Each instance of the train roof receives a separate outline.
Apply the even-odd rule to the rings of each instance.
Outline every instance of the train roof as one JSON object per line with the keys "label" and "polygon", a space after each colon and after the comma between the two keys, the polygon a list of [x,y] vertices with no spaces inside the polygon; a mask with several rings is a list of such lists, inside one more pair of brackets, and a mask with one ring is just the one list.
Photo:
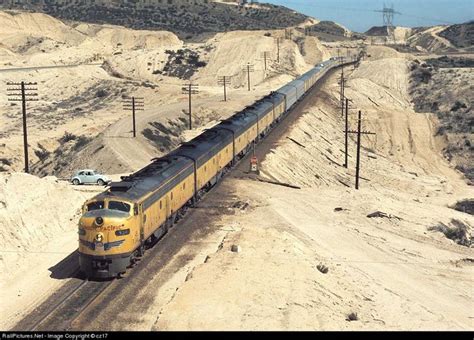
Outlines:
{"label": "train roof", "polygon": [[247,110],[242,110],[244,111],[239,112],[231,117],[223,121],[217,125],[212,128],[214,129],[223,128],[232,130],[237,135],[241,134],[245,130],[252,125],[256,123],[257,119],[256,115]]}
{"label": "train roof", "polygon": [[204,163],[214,155],[225,145],[231,142],[233,138],[231,132],[215,129],[209,129],[188,142],[184,143],[179,147],[170,153],[171,155],[188,157],[198,162],[198,166]]}
{"label": "train roof", "polygon": [[151,192],[156,190],[168,182],[179,173],[186,171],[192,173],[193,169],[193,162],[185,158],[177,156],[165,156],[165,157],[154,159],[153,162],[140,170],[128,176],[123,176],[121,182],[112,182],[108,190],[96,196],[95,199],[101,199],[114,197],[132,201],[137,200]]}

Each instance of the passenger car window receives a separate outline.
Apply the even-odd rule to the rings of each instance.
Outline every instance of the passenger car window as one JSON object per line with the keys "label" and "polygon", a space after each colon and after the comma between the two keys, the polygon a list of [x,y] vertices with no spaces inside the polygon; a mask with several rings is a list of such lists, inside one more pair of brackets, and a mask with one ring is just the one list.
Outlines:
{"label": "passenger car window", "polygon": [[83,176],[84,174],[84,172],[82,171],[78,173],[79,176]]}
{"label": "passenger car window", "polygon": [[130,204],[124,202],[116,201],[109,201],[108,205],[108,209],[113,210],[117,210],[129,213],[131,208]]}
{"label": "passenger car window", "polygon": [[87,210],[89,211],[98,210],[104,209],[104,201],[96,201],[98,202],[93,202],[88,204],[87,206]]}

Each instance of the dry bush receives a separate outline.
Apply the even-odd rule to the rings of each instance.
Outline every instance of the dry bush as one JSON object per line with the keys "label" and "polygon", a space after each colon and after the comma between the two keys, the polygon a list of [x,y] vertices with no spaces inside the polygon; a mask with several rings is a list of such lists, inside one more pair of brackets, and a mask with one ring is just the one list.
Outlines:
{"label": "dry bush", "polygon": [[458,244],[463,246],[470,247],[472,244],[472,237],[470,234],[470,227],[461,221],[454,219],[451,220],[452,227],[448,226],[445,224],[440,222],[438,225],[428,228],[428,230],[441,232],[448,238],[452,240]]}

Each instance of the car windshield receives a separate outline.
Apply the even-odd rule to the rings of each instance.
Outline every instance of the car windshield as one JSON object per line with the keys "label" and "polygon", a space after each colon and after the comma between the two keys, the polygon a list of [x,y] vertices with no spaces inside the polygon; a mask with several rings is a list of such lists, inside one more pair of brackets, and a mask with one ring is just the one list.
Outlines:
{"label": "car windshield", "polygon": [[114,201],[109,201],[108,205],[108,209],[113,210],[117,210],[129,213],[131,208],[130,204],[124,203],[126,202]]}
{"label": "car windshield", "polygon": [[95,202],[94,202],[87,204],[87,209],[88,211],[104,209],[104,201],[97,201]]}

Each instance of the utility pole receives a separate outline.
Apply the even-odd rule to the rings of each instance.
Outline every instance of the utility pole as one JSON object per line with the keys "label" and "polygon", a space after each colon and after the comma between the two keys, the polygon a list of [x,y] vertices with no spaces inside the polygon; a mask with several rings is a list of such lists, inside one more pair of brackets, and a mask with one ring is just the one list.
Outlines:
{"label": "utility pole", "polygon": [[262,54],[262,56],[264,63],[264,69],[266,72],[267,68],[267,59],[269,55],[270,52],[266,51],[265,50]]}
{"label": "utility pole", "polygon": [[132,98],[125,98],[123,102],[123,108],[125,111],[129,111],[129,109],[132,113],[132,120],[133,138],[136,138],[136,111],[144,111],[144,98],[134,97],[130,97]]}
{"label": "utility pole", "polygon": [[254,65],[249,63],[248,62],[246,66],[248,81],[248,91],[251,91],[250,74],[252,72],[254,72]]}
{"label": "utility pole", "polygon": [[220,76],[222,77],[218,77],[218,83],[219,85],[223,85],[224,91],[224,101],[227,101],[227,97],[226,86],[231,84],[231,76]]}
{"label": "utility pole", "polygon": [[346,78],[344,78],[344,69],[342,66],[341,72],[341,76],[339,81],[340,89],[340,99],[341,113],[341,117],[344,117],[344,107],[345,89],[346,85],[345,84]]}
{"label": "utility pole", "polygon": [[280,44],[281,40],[280,39],[282,38],[278,37],[276,38],[277,48],[277,63],[280,63]]}
{"label": "utility pole", "polygon": [[196,84],[188,83],[190,84],[184,84],[182,88],[183,94],[188,94],[189,98],[189,111],[188,109],[189,117],[189,128],[191,131],[192,127],[192,94],[196,94],[199,93],[198,86],[200,85]]}
{"label": "utility pole", "polygon": [[345,119],[345,158],[344,167],[347,168],[348,168],[348,128],[349,130],[348,123],[348,113],[349,107],[348,109],[349,104],[349,100],[350,99],[346,98],[346,102]]}
{"label": "utility pole", "polygon": [[24,148],[25,173],[29,173],[28,143],[27,128],[27,124],[26,119],[27,113],[26,102],[37,101],[40,99],[36,98],[38,95],[37,90],[38,92],[37,83],[33,82],[26,83],[23,81],[19,83],[8,82],[6,86],[13,86],[7,88],[7,96],[12,98],[8,98],[8,100],[14,102],[21,101],[22,103],[23,130]]}
{"label": "utility pole", "polygon": [[360,159],[361,139],[361,135],[375,135],[375,133],[368,131],[361,131],[361,116],[362,114],[360,110],[358,112],[358,127],[357,131],[347,131],[347,133],[353,133],[357,134],[357,149],[356,168],[356,172],[355,187],[358,191],[359,187],[360,169]]}

